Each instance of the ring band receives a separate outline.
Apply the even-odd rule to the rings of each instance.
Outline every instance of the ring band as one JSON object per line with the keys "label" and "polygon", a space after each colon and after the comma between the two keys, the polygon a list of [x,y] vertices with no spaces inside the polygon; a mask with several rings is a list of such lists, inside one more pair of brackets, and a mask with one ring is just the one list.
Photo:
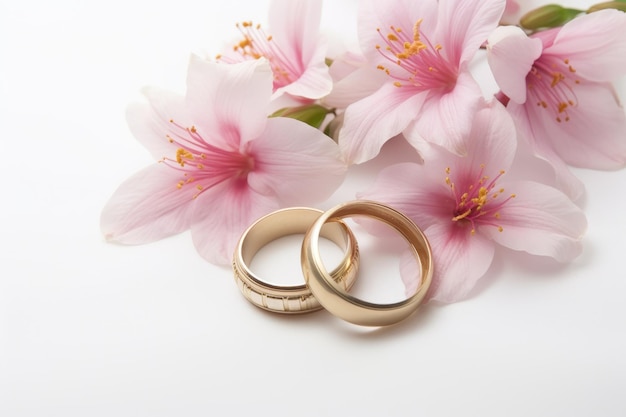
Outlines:
{"label": "ring band", "polygon": [[[430,245],[421,230],[405,215],[385,205],[375,202],[363,200],[343,203],[327,211],[316,220],[307,233],[303,241],[301,256],[301,263],[305,281],[316,298],[323,307],[334,315],[354,324],[366,326],[383,326],[396,323],[411,315],[419,306],[429,288],[432,278],[433,266]],[[421,284],[415,294],[403,301],[389,304],[377,304],[358,299],[333,284],[331,277],[326,270],[321,260],[319,252],[319,236],[323,226],[328,222],[334,222],[346,217],[363,216],[374,218],[383,222],[397,230],[409,243],[415,256],[419,262],[421,270]]]}
{"label": "ring band", "polygon": [[[275,285],[265,282],[256,276],[247,266],[259,250],[268,243],[283,236],[298,234],[304,235],[310,227],[321,215],[322,211],[311,208],[294,207],[276,211],[257,220],[242,234],[235,251],[233,259],[234,276],[238,287],[245,297],[253,304],[263,309],[274,312],[290,314],[298,314],[320,310],[322,307],[305,284],[292,286],[283,286]],[[333,242],[346,253],[341,263],[330,274],[329,278],[347,291],[355,281],[359,257],[357,241],[349,228],[341,221],[329,223],[320,231],[320,235]]]}

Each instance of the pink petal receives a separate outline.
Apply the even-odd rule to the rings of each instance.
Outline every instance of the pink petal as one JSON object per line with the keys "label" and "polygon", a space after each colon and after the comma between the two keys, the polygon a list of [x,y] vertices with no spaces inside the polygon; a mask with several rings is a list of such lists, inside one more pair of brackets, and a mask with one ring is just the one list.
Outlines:
{"label": "pink petal", "polygon": [[478,85],[468,72],[459,74],[456,85],[450,93],[440,94],[433,91],[429,92],[428,100],[423,105],[420,113],[403,133],[407,140],[420,152],[425,150],[424,142],[433,143],[443,147],[454,153],[461,155],[466,154],[465,140],[471,128],[474,114],[484,103],[484,99]]}
{"label": "pink petal", "polygon": [[586,230],[587,224],[586,218],[582,210],[575,205],[569,198],[554,188],[538,183],[527,181],[521,181],[502,185],[505,190],[516,193],[516,197],[511,199],[502,207],[498,224],[504,228],[500,233],[495,227],[487,226],[479,229],[479,233],[483,233],[504,246],[536,255],[550,256],[561,262],[568,262],[578,256],[582,250],[581,238]]}
{"label": "pink petal", "polygon": [[198,220],[191,225],[191,233],[193,242],[199,254],[211,263],[219,265],[227,265],[231,263],[234,250],[239,238],[245,229],[257,219],[266,214],[280,208],[275,200],[259,194],[254,191],[243,182],[229,181],[200,195],[197,202],[195,216]]}
{"label": "pink petal", "polygon": [[126,113],[127,123],[133,135],[141,144],[147,148],[155,160],[159,160],[166,156],[172,156],[177,149],[167,140],[166,135],[172,133],[172,126],[169,120],[176,120],[185,125],[192,125],[185,111],[184,97],[161,89],[146,87],[142,91],[148,102],[144,103],[133,103],[128,106]]}
{"label": "pink petal", "polygon": [[449,61],[460,66],[470,61],[483,43],[487,40],[488,34],[496,28],[503,13],[505,5],[503,0],[448,0],[439,2],[439,14],[435,41],[441,43],[443,47],[442,51],[447,56]]}
{"label": "pink petal", "polygon": [[470,132],[466,140],[465,146],[467,151],[464,157],[457,161],[461,162],[456,167],[462,166],[466,169],[474,170],[481,166],[485,166],[485,174],[494,177],[499,171],[508,169],[513,162],[517,146],[515,124],[504,106],[499,102],[494,100],[474,114]]}
{"label": "pink petal", "polygon": [[337,144],[317,129],[293,119],[279,117],[268,119],[266,130],[254,141],[250,143],[250,152],[255,156],[255,169],[249,174],[248,181],[251,188],[264,195],[274,195],[283,205],[311,204],[325,200],[337,189],[344,179],[347,167],[341,156]]}
{"label": "pink petal", "polygon": [[325,61],[327,53],[327,43],[321,40],[319,29],[322,4],[321,0],[304,0],[300,1],[286,0],[274,0],[270,7],[269,19],[272,38],[281,52],[281,60],[287,62],[297,68],[296,72],[300,77],[287,85],[275,91],[274,98],[284,93],[299,97],[305,97],[309,99],[318,99],[328,94],[332,88],[332,81]]}
{"label": "pink petal", "polygon": [[385,73],[370,66],[364,66],[347,75],[340,80],[335,82],[332,90],[328,96],[322,100],[327,106],[343,109],[352,104],[376,92],[383,84],[389,80]]}
{"label": "pink petal", "polygon": [[502,21],[508,24],[516,24],[521,16],[520,13],[521,8],[519,3],[515,0],[507,0],[505,10],[503,14]]}
{"label": "pink petal", "polygon": [[[479,280],[484,275],[491,265],[495,250],[494,243],[478,234],[471,235],[466,228],[457,227],[449,223],[430,226],[425,232],[431,246],[434,263],[434,270],[433,279],[426,299],[449,303],[459,301],[466,298]],[[415,282],[415,271],[406,267],[400,272],[405,283]],[[402,263],[403,267],[411,263]]]}
{"label": "pink petal", "polygon": [[626,117],[623,109],[619,103],[614,90],[609,84],[582,83],[572,87],[578,104],[567,109],[570,121],[557,122],[555,112],[528,103],[527,108],[529,120],[533,127],[535,143],[542,141],[549,143],[554,152],[569,165],[585,168],[610,170],[623,168],[626,164]]}
{"label": "pink petal", "polygon": [[335,83],[343,79],[357,70],[364,67],[368,66],[367,60],[365,58],[362,54],[355,51],[348,50],[333,58],[332,64],[330,65],[329,70],[332,78]]}
{"label": "pink petal", "polygon": [[308,99],[319,99],[329,94],[332,89],[333,85],[332,79],[329,72],[329,68],[325,61],[326,47],[320,45],[314,55],[309,64],[306,65],[306,68],[299,78],[293,82],[283,87],[278,89],[274,92],[273,97],[277,97],[284,93],[297,97],[304,97]]}
{"label": "pink petal", "polygon": [[441,176],[432,175],[434,169],[426,169],[424,165],[412,163],[400,163],[382,169],[369,189],[357,193],[357,199],[379,201],[402,212],[412,219],[420,228],[426,228],[435,223],[448,221],[453,215],[446,215],[442,208],[448,206],[452,208],[454,203],[451,199],[449,190],[445,183],[445,171],[441,168]]}
{"label": "pink petal", "polygon": [[526,77],[536,59],[542,54],[542,44],[540,40],[529,38],[520,28],[513,26],[503,26],[496,29],[489,37],[487,51],[487,55],[489,66],[498,85],[504,93],[513,101],[517,103],[524,103],[526,99]]}
{"label": "pink petal", "polygon": [[269,11],[269,27],[274,41],[279,43],[281,51],[286,54],[285,58],[290,61],[305,65],[312,61],[318,46],[322,4],[322,0],[272,0]]}
{"label": "pink petal", "polygon": [[268,115],[262,110],[268,108],[272,91],[272,73],[267,61],[263,59],[246,61],[234,64],[220,64],[205,60],[193,55],[189,63],[187,82],[187,107],[190,117],[202,131],[207,132],[219,131],[221,138],[236,147],[253,139],[263,131]]}
{"label": "pink petal", "polygon": [[399,88],[389,83],[380,88],[377,92],[351,105],[346,109],[344,124],[339,134],[339,145],[345,157],[350,164],[358,164],[372,159],[379,153],[382,146],[386,141],[400,133],[420,112],[426,93],[415,93],[409,88]]}
{"label": "pink petal", "polygon": [[554,187],[565,193],[571,200],[576,201],[585,193],[585,187],[581,180],[576,177],[570,170],[568,166],[557,156],[549,146],[543,147],[540,153],[545,156],[539,156],[537,151],[532,149],[526,138],[525,130],[520,127],[518,145],[513,166],[508,172],[513,174],[510,177],[507,173],[507,178],[522,178],[528,180],[540,182]]}
{"label": "pink petal", "polygon": [[402,252],[399,262],[400,268],[400,275],[405,287],[405,294],[408,299],[411,296],[416,293],[422,281],[422,278],[420,274],[419,265],[413,252],[410,248]]}
{"label": "pink petal", "polygon": [[547,162],[553,170],[556,186],[573,200],[576,201],[584,194],[585,187],[581,180],[572,173],[567,165],[559,155],[555,152],[550,143],[546,140],[540,140],[546,134],[541,132],[541,123],[537,122],[533,122],[527,109],[530,109],[532,115],[534,109],[528,106],[514,103],[510,103],[507,107],[508,110],[515,120],[518,130],[521,144],[526,147],[537,157]]}
{"label": "pink petal", "polygon": [[139,244],[151,242],[186,230],[193,221],[191,214],[193,205],[192,190],[188,188],[178,189],[177,184],[180,179],[178,172],[162,164],[154,164],[140,171],[122,183],[104,207],[101,216],[101,230],[107,240],[128,244]]}
{"label": "pink petal", "polygon": [[559,32],[552,46],[546,49],[544,53],[562,58],[567,59],[580,77],[584,79],[601,82],[614,80],[626,73],[626,37],[623,30],[626,26],[626,14],[620,11],[607,9],[581,16],[567,23]]}
{"label": "pink petal", "polygon": [[375,47],[383,42],[377,30],[386,31],[391,26],[399,27],[405,30],[411,30],[419,19],[422,19],[421,30],[425,33],[432,34],[437,22],[437,0],[422,0],[418,1],[408,0],[381,1],[377,0],[364,0],[359,3],[358,26],[358,34],[363,54],[372,61],[374,69],[378,63],[388,64]]}

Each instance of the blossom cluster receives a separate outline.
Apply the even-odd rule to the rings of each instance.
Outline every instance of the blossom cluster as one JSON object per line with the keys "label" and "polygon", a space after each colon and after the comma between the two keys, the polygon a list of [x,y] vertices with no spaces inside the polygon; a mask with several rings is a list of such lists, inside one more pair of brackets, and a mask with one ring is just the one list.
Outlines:
{"label": "blossom cluster", "polygon": [[[427,299],[452,302],[465,298],[492,263],[496,245],[568,262],[580,255],[587,222],[581,203],[585,186],[569,167],[609,170],[626,166],[626,117],[612,83],[626,73],[626,14],[613,8],[574,12],[567,8],[541,9],[519,21],[519,4],[510,0],[362,0],[358,6],[358,36],[360,48],[328,56],[328,41],[320,32],[322,0],[272,0],[268,28],[249,21],[237,24],[240,38],[230,48],[210,57],[191,55],[184,96],[152,87],[144,89],[145,102],[130,104],[126,115],[133,135],[151,152],[157,162],[134,174],[117,189],[102,211],[101,228],[107,240],[129,244],[146,243],[188,230],[199,253],[212,264],[229,264],[239,235],[257,218],[281,207],[320,204],[336,191],[350,168],[375,158],[389,139],[400,136],[415,148],[415,162],[398,162],[381,170],[372,186],[357,193],[354,198],[381,201],[405,213],[423,229],[432,246],[436,271]],[[487,95],[471,71],[471,64],[484,56],[499,92]],[[532,159],[547,165],[552,175],[531,179],[515,168],[518,161]],[[419,284],[408,262],[401,272],[409,294]]]}

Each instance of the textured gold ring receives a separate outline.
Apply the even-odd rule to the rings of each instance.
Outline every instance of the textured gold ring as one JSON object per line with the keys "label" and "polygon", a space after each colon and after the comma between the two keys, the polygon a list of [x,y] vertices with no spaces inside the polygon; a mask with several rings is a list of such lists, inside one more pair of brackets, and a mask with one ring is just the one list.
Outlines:
{"label": "textured gold ring", "polygon": [[[265,310],[281,313],[292,314],[298,314],[316,311],[322,308],[309,289],[305,284],[290,286],[283,286],[267,283],[253,273],[248,266],[255,255],[261,248],[270,242],[284,236],[299,234],[304,235],[310,227],[321,215],[322,211],[311,208],[294,207],[276,211],[257,220],[243,233],[234,252],[233,263],[234,276],[238,287],[245,297],[253,304]],[[344,250],[345,255],[341,262],[329,275],[335,284],[347,291],[352,285],[356,277],[359,259],[358,245],[352,232],[342,221],[328,223],[321,228],[319,232],[321,236],[331,241]]]}
{"label": "textured gold ring", "polygon": [[[394,209],[376,202],[363,200],[343,203],[327,211],[317,219],[306,234],[303,240],[301,262],[305,281],[313,294],[322,306],[332,314],[352,323],[365,326],[383,326],[396,323],[410,316],[419,306],[430,286],[433,271],[432,256],[430,246],[422,231],[408,217]],[[322,263],[319,252],[319,241],[320,233],[325,224],[339,221],[345,217],[364,216],[376,219],[389,225],[398,231],[408,242],[419,263],[421,270],[421,283],[416,293],[403,301],[389,304],[378,304],[369,302],[356,298],[343,289],[336,285]]]}

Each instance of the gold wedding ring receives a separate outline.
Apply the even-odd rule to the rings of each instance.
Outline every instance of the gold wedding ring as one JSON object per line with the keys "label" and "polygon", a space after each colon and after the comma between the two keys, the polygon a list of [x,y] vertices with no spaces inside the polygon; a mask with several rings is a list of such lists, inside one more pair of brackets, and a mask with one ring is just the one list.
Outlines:
{"label": "gold wedding ring", "polygon": [[[427,292],[431,282],[433,270],[432,256],[430,246],[422,231],[405,215],[385,205],[376,202],[361,200],[341,204],[323,213],[313,224],[306,234],[302,244],[301,261],[305,281],[320,304],[332,314],[354,324],[366,326],[383,326],[396,323],[410,316],[419,306]],[[403,301],[389,304],[377,304],[365,301],[352,296],[344,289],[334,284],[334,279],[325,268],[319,253],[319,238],[324,226],[339,221],[345,217],[364,216],[376,219],[387,224],[397,230],[408,242],[419,263],[421,270],[421,283],[416,293]]]}
{"label": "gold wedding ring", "polygon": [[[295,207],[276,211],[265,216],[256,221],[242,234],[235,251],[233,259],[233,267],[235,279],[238,287],[245,297],[253,304],[263,309],[275,312],[290,314],[297,314],[315,311],[322,308],[306,285],[282,286],[272,284],[265,282],[254,274],[248,266],[257,252],[268,243],[281,237],[296,234],[305,234],[310,227],[321,215],[322,211],[316,209]],[[318,229],[318,235],[331,241],[344,250],[345,255],[341,263],[329,274],[329,278],[338,286],[346,291],[350,289],[355,279],[359,258],[358,245],[354,236],[348,227],[341,221],[327,223]]]}

